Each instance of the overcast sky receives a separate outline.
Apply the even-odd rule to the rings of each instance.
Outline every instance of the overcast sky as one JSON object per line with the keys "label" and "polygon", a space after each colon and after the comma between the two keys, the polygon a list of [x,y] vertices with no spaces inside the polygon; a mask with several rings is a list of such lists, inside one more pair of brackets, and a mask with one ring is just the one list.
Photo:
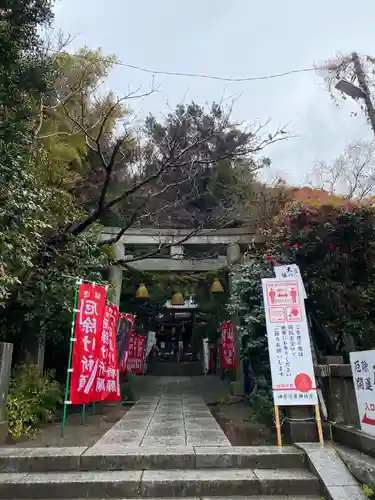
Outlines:
{"label": "overcast sky", "polygon": [[[202,73],[233,78],[260,76],[308,67],[334,56],[338,52],[347,53],[353,51],[375,55],[375,0],[316,0],[312,2],[297,0],[271,0],[260,2],[248,0],[191,0],[184,2],[177,0],[57,0],[55,26],[75,37],[70,49],[75,50],[85,45],[93,49],[101,46],[104,53],[115,54],[122,62],[155,70],[191,73]],[[320,79],[313,71],[261,81],[234,83],[196,78],[156,75],[154,81],[159,91],[145,100],[132,102],[133,108],[141,117],[150,112],[160,116],[181,101],[210,102],[232,97],[236,99],[233,115],[236,120],[270,120],[269,132],[286,123],[295,138],[280,143],[264,152],[272,158],[272,172],[278,171],[293,184],[303,183],[315,160],[330,160],[340,153],[348,142],[358,139],[370,138],[371,134],[363,116],[351,117],[352,103],[345,103],[338,109],[331,100]],[[116,65],[107,84],[119,95],[141,86],[146,90],[151,87],[152,75]]]}

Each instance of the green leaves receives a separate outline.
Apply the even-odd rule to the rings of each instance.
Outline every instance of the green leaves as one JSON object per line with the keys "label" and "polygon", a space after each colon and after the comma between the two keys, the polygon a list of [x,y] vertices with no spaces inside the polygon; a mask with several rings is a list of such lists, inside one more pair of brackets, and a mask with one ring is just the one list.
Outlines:
{"label": "green leaves", "polygon": [[16,371],[11,381],[7,404],[7,412],[8,416],[9,432],[16,441],[22,436],[32,437],[41,423],[55,420],[55,411],[58,405],[62,403],[63,399],[63,390],[59,383],[54,380],[54,372],[41,373],[37,367],[21,365]]}

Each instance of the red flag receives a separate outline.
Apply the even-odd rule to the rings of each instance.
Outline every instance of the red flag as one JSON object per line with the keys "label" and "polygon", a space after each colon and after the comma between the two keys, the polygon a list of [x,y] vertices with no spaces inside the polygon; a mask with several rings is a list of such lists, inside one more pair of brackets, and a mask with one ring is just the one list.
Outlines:
{"label": "red flag", "polygon": [[143,370],[145,351],[145,342],[146,338],[144,336],[138,335],[133,331],[130,338],[129,349],[129,354],[127,362],[127,367],[128,371],[138,374],[142,374]]}
{"label": "red flag", "polygon": [[74,339],[70,384],[70,402],[73,404],[86,404],[95,401],[95,385],[99,366],[98,351],[102,329],[106,299],[106,288],[102,286],[89,283],[82,283],[79,285],[77,309],[75,318]]}
{"label": "red flag", "polygon": [[119,380],[118,360],[116,342],[116,338],[118,315],[118,308],[113,304],[108,304],[105,311],[102,330],[99,341],[98,358],[98,370],[94,389],[95,393],[95,401],[121,401]]}
{"label": "red flag", "polygon": [[117,338],[118,353],[119,363],[119,368],[120,372],[125,372],[129,355],[129,349],[130,339],[133,332],[134,319],[135,319],[134,315],[130,314],[120,314]]}
{"label": "red flag", "polygon": [[220,367],[222,369],[235,369],[236,367],[235,347],[234,342],[234,331],[232,322],[224,322],[221,326],[222,331],[221,332]]}

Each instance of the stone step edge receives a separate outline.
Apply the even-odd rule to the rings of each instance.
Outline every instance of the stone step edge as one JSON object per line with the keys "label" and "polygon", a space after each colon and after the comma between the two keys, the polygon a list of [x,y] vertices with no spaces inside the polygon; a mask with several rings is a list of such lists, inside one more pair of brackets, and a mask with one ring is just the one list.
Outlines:
{"label": "stone step edge", "polygon": [[55,457],[59,456],[63,457],[92,456],[101,456],[104,451],[112,455],[125,456],[132,454],[138,455],[164,452],[165,455],[195,455],[209,452],[213,455],[220,455],[224,454],[248,456],[296,455],[304,455],[303,451],[297,447],[291,446],[278,447],[276,446],[161,446],[129,446],[117,444],[110,444],[100,445],[96,444],[89,447],[44,447],[16,448],[6,447],[0,448],[0,459],[9,458],[22,458]]}
{"label": "stone step edge", "polygon": [[[299,495],[295,496],[285,495],[280,496],[272,496],[272,500],[321,500],[322,496],[311,496]],[[225,497],[225,500],[270,500],[270,495],[265,496],[263,495],[261,496],[257,495],[256,497],[252,496],[230,496]],[[180,498],[184,500],[223,500],[222,496],[218,497],[168,497],[171,498]],[[154,497],[148,497],[148,500],[168,500],[168,498]],[[69,499],[59,499],[62,500],[99,500],[97,499],[84,498],[76,499]],[[113,500],[141,500],[138,498],[130,498],[124,499],[118,498]],[[41,500],[51,500],[49,499],[38,499]],[[19,500],[24,500],[22,499],[16,499]]]}
{"label": "stone step edge", "polygon": [[80,472],[71,474],[63,473],[45,473],[41,474],[29,473],[0,474],[0,498],[46,498],[50,499],[73,498],[141,498],[205,497],[225,497],[250,495],[271,495],[276,496],[289,495],[304,496],[318,495],[321,489],[319,479],[308,471],[297,469],[272,470],[256,469],[231,469],[217,470],[207,469],[205,470],[177,470],[97,472]]}
{"label": "stone step edge", "polygon": [[94,470],[151,469],[170,469],[231,468],[305,468],[305,454],[302,450],[292,447],[279,448],[275,447],[185,447],[136,447],[130,448],[114,445],[105,445],[88,448],[46,448],[0,449],[0,472],[36,472]]}
{"label": "stone step edge", "polygon": [[[254,447],[217,446],[204,446],[200,447],[194,446],[149,446],[129,447],[117,445],[94,445],[79,456],[84,457],[92,457],[113,456],[124,457],[133,455],[136,456],[151,456],[155,455],[172,456],[189,456],[196,457],[204,455],[215,457],[228,456],[237,457],[256,457],[263,458],[279,456],[286,457],[305,457],[305,452],[297,447],[289,446],[281,448],[276,446],[272,447],[265,446],[264,448]],[[38,456],[34,452],[31,456]]]}

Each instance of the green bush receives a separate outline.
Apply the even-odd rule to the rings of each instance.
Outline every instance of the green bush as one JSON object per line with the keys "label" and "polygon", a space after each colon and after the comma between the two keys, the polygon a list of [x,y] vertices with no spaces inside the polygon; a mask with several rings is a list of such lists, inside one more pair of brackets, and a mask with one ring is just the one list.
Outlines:
{"label": "green bush", "polygon": [[263,390],[259,390],[258,392],[250,395],[248,399],[250,405],[252,409],[252,419],[259,423],[267,424],[272,427],[274,419],[274,408],[272,400],[272,395],[267,391]]}
{"label": "green bush", "polygon": [[375,339],[375,206],[367,204],[321,205],[317,202],[313,203],[293,203],[288,204],[275,220],[274,227],[264,235],[264,246],[258,252],[272,257],[274,262],[287,264],[295,263],[299,266],[309,298],[308,303],[309,310],[330,336],[340,353],[346,356],[350,351],[372,349]]}
{"label": "green bush", "polygon": [[63,402],[63,390],[61,385],[55,380],[53,371],[43,373],[35,366],[22,365],[16,369],[11,381],[7,405],[9,432],[12,437],[16,440],[23,436],[33,437],[42,422],[50,422],[55,420],[55,413],[57,406]]}
{"label": "green bush", "polygon": [[363,489],[364,493],[367,498],[374,498],[375,492],[374,494],[374,490],[370,487],[366,485],[363,485]]}

